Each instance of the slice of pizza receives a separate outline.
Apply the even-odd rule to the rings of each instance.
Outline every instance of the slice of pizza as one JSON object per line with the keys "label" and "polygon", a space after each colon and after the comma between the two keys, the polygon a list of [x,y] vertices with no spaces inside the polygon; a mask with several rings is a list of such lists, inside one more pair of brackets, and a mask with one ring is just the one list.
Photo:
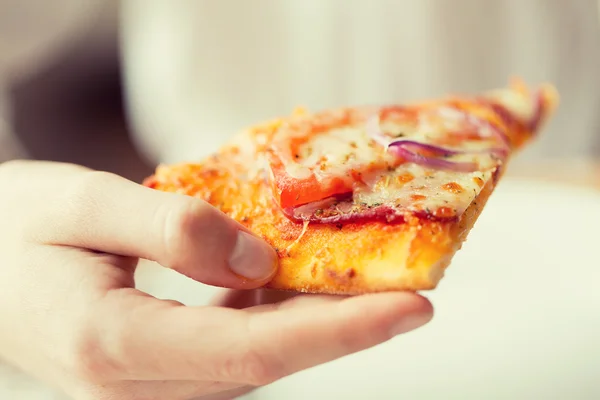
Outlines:
{"label": "slice of pizza", "polygon": [[395,290],[423,290],[435,288],[455,253],[462,245],[506,167],[509,157],[533,138],[558,105],[558,95],[553,86],[546,84],[532,91],[519,81],[509,87],[474,96],[457,96],[412,104],[341,108],[314,113],[298,110],[288,117],[273,120],[240,132],[217,153],[201,162],[158,167],[155,174],[143,183],[158,190],[181,193],[205,200],[245,226],[272,245],[280,257],[279,272],[269,284],[269,288],[302,292],[348,294]]}

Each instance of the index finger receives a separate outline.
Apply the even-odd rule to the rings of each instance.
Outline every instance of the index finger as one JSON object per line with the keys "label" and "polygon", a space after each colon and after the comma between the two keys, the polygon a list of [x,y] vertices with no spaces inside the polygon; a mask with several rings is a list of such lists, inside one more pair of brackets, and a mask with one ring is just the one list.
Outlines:
{"label": "index finger", "polygon": [[[253,235],[244,227],[204,201],[189,196],[152,190],[113,174],[60,165],[31,163],[22,167],[32,178],[28,181],[29,185],[49,194],[45,197],[35,196],[39,204],[29,208],[41,210],[32,223],[31,235],[35,241],[45,244],[79,247],[108,253],[149,259],[198,281],[211,285],[244,289],[259,287],[265,284],[276,272],[278,259],[274,249],[264,241]],[[34,182],[35,177],[43,177],[42,182]],[[53,190],[42,190],[49,185]]]}

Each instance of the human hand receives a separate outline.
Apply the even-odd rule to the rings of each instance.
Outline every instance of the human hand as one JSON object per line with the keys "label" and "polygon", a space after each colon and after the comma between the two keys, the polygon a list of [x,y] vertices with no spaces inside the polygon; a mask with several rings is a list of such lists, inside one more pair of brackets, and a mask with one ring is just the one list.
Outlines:
{"label": "human hand", "polygon": [[[77,399],[229,399],[293,373],[375,345],[426,323],[433,316],[429,301],[413,293],[389,293],[346,298],[331,296],[298,296],[282,302],[257,305],[254,288],[259,288],[272,277],[277,265],[275,251],[231,219],[198,199],[151,190],[113,175],[66,164],[35,162],[12,162],[0,166],[0,357],[62,390]],[[237,289],[210,306],[188,307],[176,302],[158,299],[135,289],[134,273],[138,258],[150,259],[206,284]]]}

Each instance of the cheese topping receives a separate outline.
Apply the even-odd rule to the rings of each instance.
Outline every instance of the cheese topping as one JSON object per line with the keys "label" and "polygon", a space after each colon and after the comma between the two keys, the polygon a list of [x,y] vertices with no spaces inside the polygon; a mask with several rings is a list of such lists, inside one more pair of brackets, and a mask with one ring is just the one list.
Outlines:
{"label": "cheese topping", "polygon": [[[277,134],[271,157],[272,183],[276,200],[287,215],[296,220],[328,222],[359,220],[365,218],[404,219],[409,214],[443,219],[459,217],[469,206],[500,167],[511,149],[507,129],[501,122],[494,125],[480,115],[448,102],[441,104],[381,109],[375,133],[368,123],[373,113],[358,109],[350,109],[345,113],[323,114],[305,117],[304,125],[297,121],[293,132],[283,130]],[[497,97],[501,106],[510,102],[510,111],[516,120],[535,114],[533,107],[518,100],[520,93],[513,96],[506,94]],[[329,118],[327,126],[318,121]]]}
{"label": "cheese topping", "polygon": [[[358,187],[354,192],[354,202],[371,206],[381,204],[391,205],[400,210],[433,212],[440,207],[447,207],[451,209],[454,216],[460,215],[480,192],[483,186],[492,176],[491,171],[466,173],[425,169],[415,164],[404,164],[394,171],[377,174],[370,179],[366,185]],[[404,182],[406,176],[414,176],[409,182]]]}
{"label": "cheese topping", "polygon": [[317,172],[321,174],[327,173],[338,174],[353,168],[359,168],[363,166],[387,156],[388,160],[391,161],[392,157],[385,154],[384,150],[365,134],[364,130],[356,127],[345,127],[333,129],[323,134],[317,135],[310,141],[300,146],[298,153],[298,163],[306,167],[312,168],[316,168]]}

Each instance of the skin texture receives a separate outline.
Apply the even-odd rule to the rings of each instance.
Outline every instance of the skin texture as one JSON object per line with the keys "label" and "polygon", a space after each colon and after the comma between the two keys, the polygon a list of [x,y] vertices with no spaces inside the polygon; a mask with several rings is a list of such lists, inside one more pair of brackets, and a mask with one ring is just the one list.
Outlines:
{"label": "skin texture", "polygon": [[[407,215],[405,223],[389,223],[385,221],[375,221],[340,223],[312,223],[306,224],[288,219],[274,199],[281,195],[274,182],[287,182],[282,177],[284,168],[271,162],[273,150],[277,151],[282,133],[296,141],[306,141],[310,135],[336,127],[366,123],[365,119],[375,111],[371,108],[349,108],[319,112],[315,114],[297,113],[287,118],[272,121],[243,131],[217,153],[201,162],[159,167],[154,175],[145,181],[146,186],[162,191],[182,194],[205,200],[262,238],[276,250],[280,261],[280,268],[268,285],[270,288],[300,292],[353,295],[367,293],[403,290],[415,291],[432,289],[436,287],[455,253],[459,250],[484,207],[506,167],[507,159],[499,164],[493,179],[488,180],[477,197],[459,218],[429,219],[416,215]],[[525,121],[488,103],[488,98],[453,98],[412,105],[411,110],[417,117],[421,111],[439,107],[454,107],[500,128],[506,136],[508,154],[526,145],[552,113],[557,104],[557,95],[553,87],[546,85],[533,94],[521,83],[517,82],[506,92],[522,97],[525,104],[535,111]],[[305,193],[310,187],[306,185],[298,196],[310,199],[310,194]],[[285,186],[289,192],[295,189]]]}
{"label": "skin texture", "polygon": [[[66,164],[35,162],[10,162],[0,166],[0,358],[82,400],[230,399],[288,375],[373,346],[427,323],[432,318],[432,306],[424,297],[411,293],[386,293],[352,297],[284,294],[259,289],[277,273],[277,256],[270,246],[257,238],[247,239],[248,230],[204,201],[191,197],[151,190],[113,175]],[[234,288],[208,306],[188,307],[173,301],[157,299],[135,289],[134,272],[139,258],[150,259],[204,283]],[[249,279],[231,271],[241,260],[249,260],[255,269],[241,268],[263,278]],[[242,231],[245,238],[243,256],[235,249]]]}

